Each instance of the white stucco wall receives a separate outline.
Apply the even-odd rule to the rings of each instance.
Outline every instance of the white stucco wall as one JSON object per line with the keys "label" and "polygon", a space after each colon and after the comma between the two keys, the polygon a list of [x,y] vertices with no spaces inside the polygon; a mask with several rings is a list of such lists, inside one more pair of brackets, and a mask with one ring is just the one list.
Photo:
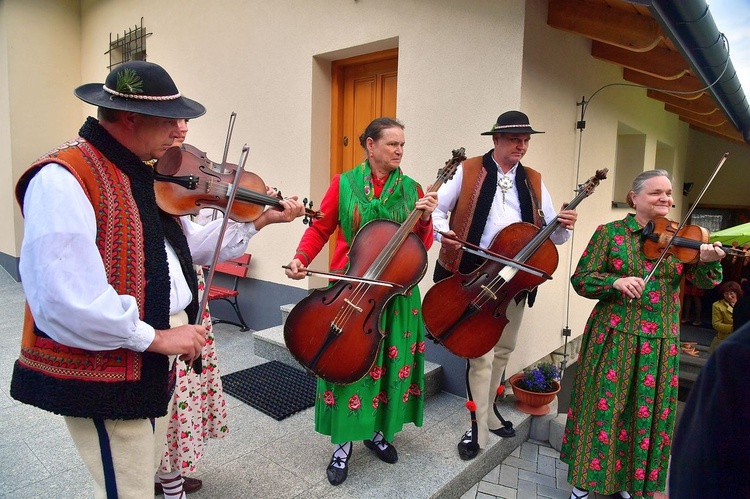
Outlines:
{"label": "white stucco wall", "polygon": [[[406,125],[405,171],[425,186],[434,181],[437,169],[450,157],[452,149],[462,146],[475,155],[491,147],[478,134],[493,122],[500,110],[517,107],[520,101],[521,63],[524,8],[522,0],[454,2],[450,0],[422,1],[285,0],[274,2],[227,0],[208,5],[198,0],[182,1],[177,9],[171,1],[141,1],[119,2],[83,1],[83,81],[103,81],[108,60],[103,54],[111,32],[116,33],[143,20],[148,33],[153,33],[147,40],[148,60],[165,66],[183,93],[207,106],[208,115],[192,121],[188,141],[206,151],[217,162],[222,156],[229,113],[238,112],[229,159],[235,162],[243,142],[251,147],[247,168],[288,195],[308,196],[319,202],[329,182],[330,106],[330,61],[395,46],[399,47],[398,116]],[[253,277],[306,288],[307,281],[293,282],[285,278],[279,266],[290,261],[305,226],[300,223],[268,227],[251,244]],[[504,47],[500,55],[491,47],[498,44]],[[323,257],[315,265],[326,266]],[[83,113],[93,112],[89,105]]]}
{"label": "white stucco wall", "polygon": [[79,42],[80,19],[77,0],[63,0],[56,2],[41,0],[11,1],[0,2],[0,166],[0,209],[6,216],[0,217],[0,252],[14,256],[19,254],[22,237],[22,217],[14,196],[15,183],[19,176],[34,160],[53,147],[76,134],[79,123],[78,114],[80,107],[71,90],[80,83]]}

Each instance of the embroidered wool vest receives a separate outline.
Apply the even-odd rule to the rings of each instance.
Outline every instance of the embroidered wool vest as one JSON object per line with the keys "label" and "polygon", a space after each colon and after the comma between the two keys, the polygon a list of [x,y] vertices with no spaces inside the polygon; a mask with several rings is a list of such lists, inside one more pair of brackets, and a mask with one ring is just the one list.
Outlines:
{"label": "embroidered wool vest", "polygon": [[[460,193],[455,207],[450,214],[449,225],[457,237],[478,246],[497,188],[497,171],[491,159],[492,150],[485,155],[471,158],[463,162],[463,179]],[[541,174],[537,171],[519,164],[517,169],[515,185],[518,192],[522,211],[522,219],[539,227],[544,226],[544,219],[541,210]],[[461,249],[449,249],[441,247],[434,275],[434,281],[443,279],[458,271],[462,273],[469,273],[485,260],[471,254],[465,254]]]}
{"label": "embroidered wool vest", "polygon": [[[23,332],[21,353],[15,364],[11,385],[11,396],[20,401],[63,416],[112,419],[137,419],[166,415],[175,373],[170,372],[168,358],[161,354],[120,349],[108,351],[89,351],[57,343],[37,327],[27,304]],[[166,305],[159,306],[159,324],[168,323],[169,296],[146,296],[146,270],[144,250],[144,229],[132,192],[129,178],[90,143],[78,137],[34,163],[18,182],[16,193],[18,201],[22,206],[24,193],[34,175],[47,163],[53,162],[63,165],[75,176],[93,206],[97,224],[96,243],[103,261],[108,281],[118,293],[134,296],[143,320],[145,300],[155,300]]]}

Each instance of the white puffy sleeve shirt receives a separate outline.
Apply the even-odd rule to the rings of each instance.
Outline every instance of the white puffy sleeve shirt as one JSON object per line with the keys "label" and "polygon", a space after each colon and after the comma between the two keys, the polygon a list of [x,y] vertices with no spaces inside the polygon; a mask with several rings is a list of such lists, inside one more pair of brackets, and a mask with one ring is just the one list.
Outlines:
{"label": "white puffy sleeve shirt", "polygon": [[[24,198],[25,227],[20,257],[19,269],[26,298],[38,327],[56,341],[62,344],[94,351],[124,348],[144,352],[155,338],[154,328],[140,320],[135,298],[128,295],[119,295],[107,280],[103,263],[96,244],[96,222],[93,208],[78,182],[66,168],[51,162],[41,169],[30,182]],[[222,220],[218,219],[204,226],[191,222],[188,217],[180,217],[195,264],[210,265]],[[193,299],[175,252],[165,240],[170,274],[170,313],[176,313],[186,308]],[[250,238],[257,232],[253,224],[235,223],[228,224],[219,260],[237,257],[244,253]]]}

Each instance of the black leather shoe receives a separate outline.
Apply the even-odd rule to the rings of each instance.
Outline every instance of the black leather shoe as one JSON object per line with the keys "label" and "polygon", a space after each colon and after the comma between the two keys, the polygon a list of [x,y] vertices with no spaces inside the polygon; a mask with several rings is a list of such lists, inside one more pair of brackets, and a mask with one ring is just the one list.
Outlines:
{"label": "black leather shoe", "polygon": [[461,440],[458,444],[458,449],[459,457],[463,460],[470,460],[475,458],[479,452],[480,448],[478,444],[472,441],[472,437],[470,435],[468,430],[463,436]]}
{"label": "black leather shoe", "polygon": [[510,422],[506,422],[504,426],[498,429],[489,429],[489,431],[496,435],[500,437],[507,438],[513,438],[516,434],[515,430]]}
{"label": "black leather shoe", "polygon": [[[338,457],[334,454],[326,470],[327,477],[330,484],[336,486],[344,482],[348,475],[348,461],[352,454],[353,450],[353,444],[350,443],[351,446],[349,452],[345,458]],[[343,464],[343,468],[339,468],[333,464]]]}
{"label": "black leather shoe", "polygon": [[[383,439],[383,440],[376,444],[371,440],[364,440],[363,442],[366,447],[371,450],[374,451],[378,458],[383,461],[390,464],[395,464],[398,460],[398,454],[396,448],[390,443]],[[380,442],[386,445],[385,449],[380,449]]]}

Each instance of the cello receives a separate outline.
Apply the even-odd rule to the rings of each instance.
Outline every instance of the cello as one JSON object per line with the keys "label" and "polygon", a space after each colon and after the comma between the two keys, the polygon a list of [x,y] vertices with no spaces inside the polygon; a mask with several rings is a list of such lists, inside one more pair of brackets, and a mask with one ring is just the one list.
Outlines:
{"label": "cello", "polygon": [[[509,301],[522,291],[530,291],[546,280],[557,268],[558,256],[556,246],[548,239],[560,224],[557,220],[541,229],[527,222],[513,223],[501,230],[493,239],[488,250],[541,271],[541,276],[526,272],[519,272],[519,268],[488,259],[473,271],[467,274],[456,273],[434,284],[425,295],[422,306],[422,310],[426,328],[435,340],[457,356],[468,358],[480,357],[494,347],[508,322],[506,312]],[[573,209],[594,191],[601,180],[605,179],[608,169],[599,170],[585,183],[579,187],[577,196],[568,204],[567,209]]]}
{"label": "cello", "polygon": [[[327,288],[314,290],[291,310],[284,324],[284,337],[288,350],[305,369],[326,381],[337,384],[350,384],[359,380],[372,369],[386,333],[380,327],[383,310],[396,295],[404,295],[423,278],[427,268],[427,252],[422,242],[413,230],[422,213],[421,209],[414,209],[402,224],[382,219],[370,221],[362,227],[353,239],[349,253],[349,266],[345,275],[364,279],[357,282],[340,280]],[[452,177],[458,166],[465,158],[464,149],[453,150],[453,156],[439,172],[433,191]],[[391,285],[379,285],[365,280],[384,282]]]}

